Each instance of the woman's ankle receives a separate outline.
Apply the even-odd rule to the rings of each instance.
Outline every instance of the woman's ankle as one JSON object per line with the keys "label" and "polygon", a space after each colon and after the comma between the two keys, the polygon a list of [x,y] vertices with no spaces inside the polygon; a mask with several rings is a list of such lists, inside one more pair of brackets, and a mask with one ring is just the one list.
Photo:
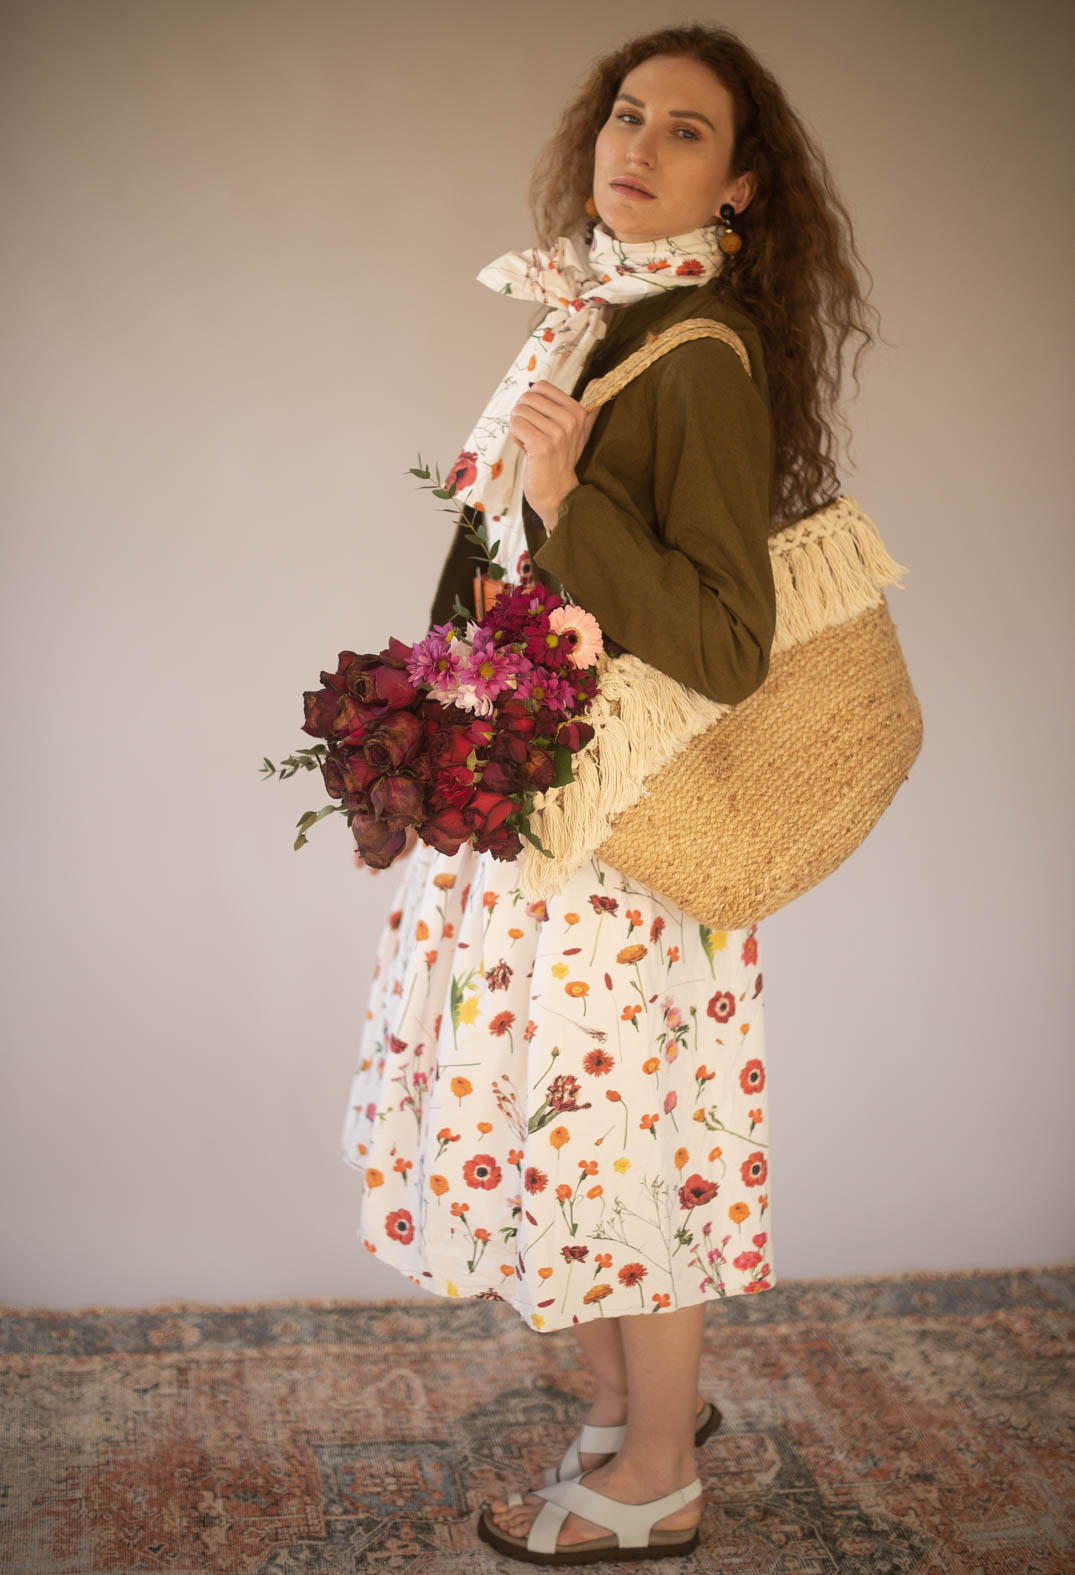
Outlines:
{"label": "woman's ankle", "polygon": [[626,1423],[628,1414],[628,1397],[626,1389],[619,1389],[599,1384],[595,1389],[594,1396],[586,1418],[587,1423],[597,1426],[610,1425],[621,1425]]}
{"label": "woman's ankle", "polygon": [[[587,1419],[593,1425],[616,1425],[626,1422],[628,1414],[628,1394],[626,1389],[615,1389],[602,1385],[597,1385]],[[708,1403],[700,1393],[696,1398],[695,1418],[699,1418]]]}
{"label": "woman's ankle", "polygon": [[658,1458],[650,1454],[633,1456],[621,1450],[608,1464],[615,1472],[615,1477],[620,1484],[646,1490],[649,1499],[660,1497],[673,1491],[694,1479],[697,1473],[696,1459],[692,1449],[682,1452],[662,1453]]}

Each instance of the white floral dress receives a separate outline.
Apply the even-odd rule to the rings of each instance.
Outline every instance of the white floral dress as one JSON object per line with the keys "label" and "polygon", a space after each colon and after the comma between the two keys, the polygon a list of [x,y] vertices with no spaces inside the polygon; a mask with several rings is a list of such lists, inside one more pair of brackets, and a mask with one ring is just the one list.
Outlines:
{"label": "white floral dress", "polygon": [[595,1317],[659,1312],[773,1286],[766,1064],[758,928],[712,932],[652,891],[592,857],[554,898],[528,903],[519,887],[517,865],[464,847],[450,856],[418,842],[397,870],[399,886],[373,963],[372,986],[342,1133],[343,1159],[363,1174],[357,1233],[367,1250],[437,1295],[504,1299],[535,1330],[549,1332]]}

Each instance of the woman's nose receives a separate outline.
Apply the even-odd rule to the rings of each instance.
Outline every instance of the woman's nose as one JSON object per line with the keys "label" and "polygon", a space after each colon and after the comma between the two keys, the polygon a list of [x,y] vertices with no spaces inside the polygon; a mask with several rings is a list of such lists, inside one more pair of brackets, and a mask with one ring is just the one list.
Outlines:
{"label": "woman's nose", "polygon": [[639,137],[632,142],[628,150],[628,156],[631,161],[652,165],[654,157],[654,144],[651,138],[645,137]]}

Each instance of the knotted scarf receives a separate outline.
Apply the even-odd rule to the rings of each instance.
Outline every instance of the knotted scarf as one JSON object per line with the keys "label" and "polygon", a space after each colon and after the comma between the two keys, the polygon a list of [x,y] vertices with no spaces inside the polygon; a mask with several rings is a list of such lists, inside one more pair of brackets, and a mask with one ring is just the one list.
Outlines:
{"label": "knotted scarf", "polygon": [[604,337],[611,309],[675,287],[699,285],[719,273],[724,257],[717,244],[718,228],[712,224],[675,236],[636,242],[619,241],[598,221],[587,249],[584,229],[559,237],[549,252],[538,248],[504,254],[480,270],[477,280],[500,293],[546,303],[551,307],[527,339],[483,411],[444,482],[456,486],[453,503],[467,505],[484,515],[490,548],[499,539],[500,548],[494,556],[510,579],[517,579],[518,558],[525,548],[522,509],[525,454],[508,432],[508,422],[517,399],[535,382],[544,379],[570,395],[594,346]]}

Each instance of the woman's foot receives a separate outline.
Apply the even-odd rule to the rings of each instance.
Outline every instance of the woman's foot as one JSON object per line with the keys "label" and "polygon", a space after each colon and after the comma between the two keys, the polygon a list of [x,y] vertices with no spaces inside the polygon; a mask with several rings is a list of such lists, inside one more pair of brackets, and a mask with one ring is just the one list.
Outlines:
{"label": "woman's foot", "polygon": [[[508,1506],[503,1498],[493,1498],[490,1502],[490,1514],[498,1526],[510,1534],[525,1537],[534,1518],[545,1502],[532,1492],[527,1494],[523,1505]],[[599,1426],[621,1425],[627,1421],[627,1404],[625,1400],[596,1400],[583,1420],[587,1424]],[[594,1475],[603,1465],[615,1462],[615,1455],[580,1452],[581,1471],[588,1476],[586,1484],[613,1497],[622,1496],[611,1489],[606,1489]],[[571,1513],[562,1529],[559,1543],[575,1542],[598,1536],[607,1528],[592,1529],[592,1524]],[[657,1523],[656,1529],[679,1529],[697,1524],[700,1513],[700,1500],[695,1518],[682,1519],[694,1511],[694,1504]],[[645,1493],[641,1499],[624,1498],[624,1502],[641,1502],[670,1491],[676,1484]],[[699,1395],[696,1400],[696,1418],[705,1409],[706,1401]]]}
{"label": "woman's foot", "polygon": [[[623,1503],[638,1504],[652,1501],[673,1491],[693,1478],[694,1468],[689,1462],[681,1467],[676,1480],[655,1474],[643,1476],[618,1464],[614,1457],[603,1466],[585,1472],[577,1480],[585,1486]],[[536,1515],[547,1501],[529,1493],[521,1506],[505,1506],[501,1511],[491,1508],[489,1513],[495,1524],[509,1535],[525,1539]],[[565,1547],[608,1535],[614,1529],[569,1512],[557,1537],[557,1548]],[[691,1502],[656,1521],[650,1530],[688,1530],[698,1525],[702,1514],[703,1500],[700,1494]]]}

